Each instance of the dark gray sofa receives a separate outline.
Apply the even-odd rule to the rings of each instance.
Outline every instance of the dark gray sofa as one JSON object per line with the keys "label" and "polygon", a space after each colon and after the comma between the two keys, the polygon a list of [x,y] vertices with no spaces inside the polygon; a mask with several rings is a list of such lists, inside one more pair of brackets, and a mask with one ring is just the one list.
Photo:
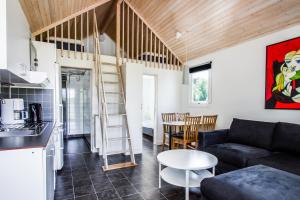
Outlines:
{"label": "dark gray sofa", "polygon": [[266,166],[261,165],[254,166],[226,173],[212,178],[204,179],[201,184],[202,200],[300,200],[300,176],[280,170]]}
{"label": "dark gray sofa", "polygon": [[254,121],[237,119],[233,119],[230,129],[214,131],[209,133],[199,133],[199,147],[205,151],[211,153],[217,157],[219,162],[216,168],[216,174],[222,174],[212,178],[204,179],[201,184],[202,200],[300,200],[300,125],[280,122],[276,123]]}
{"label": "dark gray sofa", "polygon": [[213,131],[209,133],[199,133],[199,146],[201,149],[214,155],[218,158],[219,162],[216,168],[217,175],[234,170],[259,164],[265,165],[300,175],[300,125],[280,122],[276,123],[254,121],[238,119],[233,119],[230,129]]}

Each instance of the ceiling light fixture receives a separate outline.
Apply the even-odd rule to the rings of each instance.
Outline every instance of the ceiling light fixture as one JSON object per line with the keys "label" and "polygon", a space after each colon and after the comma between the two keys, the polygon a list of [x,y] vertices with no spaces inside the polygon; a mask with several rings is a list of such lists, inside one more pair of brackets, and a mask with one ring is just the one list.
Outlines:
{"label": "ceiling light fixture", "polygon": [[182,37],[182,33],[180,32],[176,32],[176,38],[177,40],[181,38]]}

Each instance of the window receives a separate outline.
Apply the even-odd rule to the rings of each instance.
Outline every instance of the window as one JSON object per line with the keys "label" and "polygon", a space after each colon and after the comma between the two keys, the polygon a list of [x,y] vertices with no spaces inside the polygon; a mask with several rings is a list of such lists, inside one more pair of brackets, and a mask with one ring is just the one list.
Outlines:
{"label": "window", "polygon": [[198,67],[190,68],[190,91],[191,89],[190,96],[190,102],[193,104],[208,104],[210,101],[210,70],[211,66],[209,62],[209,66],[205,65],[203,65]]}

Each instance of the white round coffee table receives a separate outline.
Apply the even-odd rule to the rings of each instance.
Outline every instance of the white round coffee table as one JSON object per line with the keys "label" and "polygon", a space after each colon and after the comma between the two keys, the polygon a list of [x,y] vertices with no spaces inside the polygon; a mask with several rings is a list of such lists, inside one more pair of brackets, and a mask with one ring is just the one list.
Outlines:
{"label": "white round coffee table", "polygon": [[[176,186],[185,187],[186,189],[185,199],[188,200],[189,198],[189,187],[199,187],[202,180],[205,178],[213,177],[215,174],[215,167],[218,162],[217,158],[213,155],[202,151],[194,150],[179,149],[177,150],[171,150],[162,152],[157,155],[157,157],[159,164],[159,188],[161,188],[161,177],[165,181],[171,184]],[[161,171],[161,165],[168,166]],[[196,173],[191,170],[200,170]],[[212,169],[212,173],[209,171],[206,169]]]}

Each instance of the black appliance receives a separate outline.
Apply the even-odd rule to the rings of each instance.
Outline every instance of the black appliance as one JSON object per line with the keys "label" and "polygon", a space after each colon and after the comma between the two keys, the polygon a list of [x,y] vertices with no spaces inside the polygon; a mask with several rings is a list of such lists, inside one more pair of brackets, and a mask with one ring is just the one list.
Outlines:
{"label": "black appliance", "polygon": [[31,103],[33,104],[29,104],[29,119],[31,123],[41,123],[43,118],[42,117],[42,108],[41,104],[37,103]]}

